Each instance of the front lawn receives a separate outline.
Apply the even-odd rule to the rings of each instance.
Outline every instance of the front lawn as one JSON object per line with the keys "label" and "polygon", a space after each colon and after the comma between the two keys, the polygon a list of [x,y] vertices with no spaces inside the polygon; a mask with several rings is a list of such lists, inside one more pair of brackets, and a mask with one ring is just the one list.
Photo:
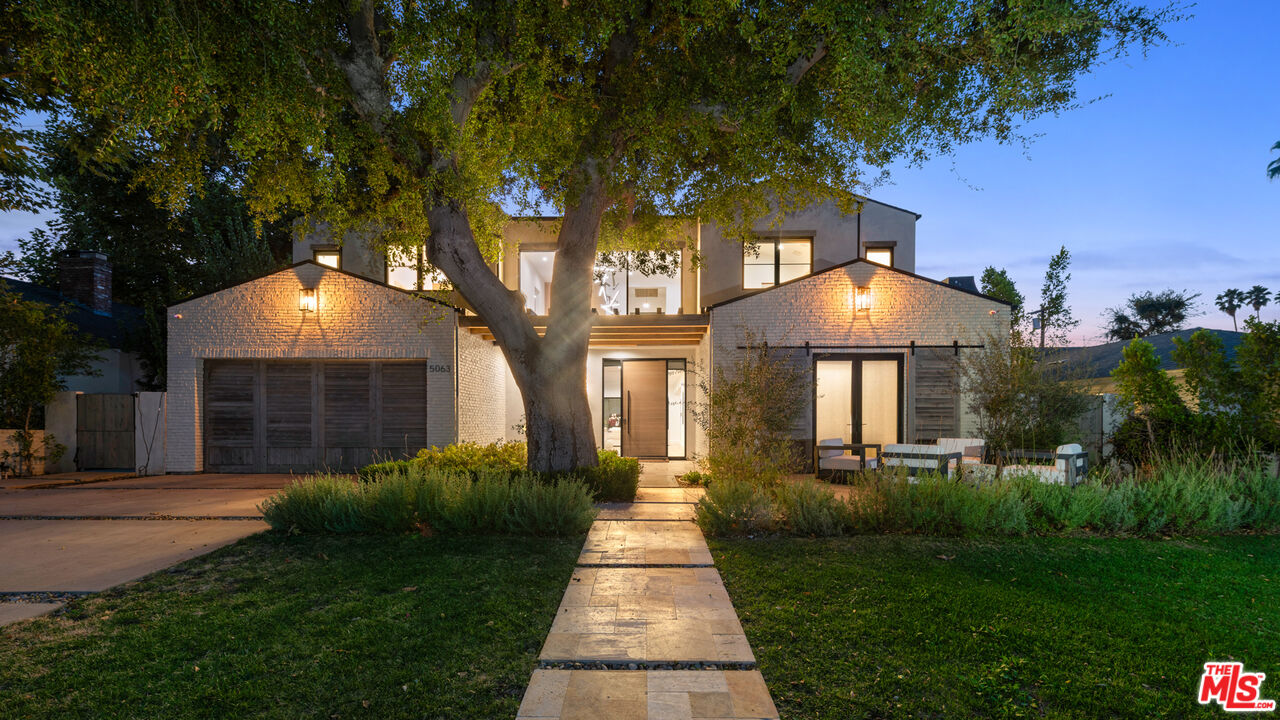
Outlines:
{"label": "front lawn", "polygon": [[1195,696],[1204,661],[1236,659],[1250,671],[1268,673],[1261,697],[1280,696],[1280,536],[1239,536],[1175,540],[1035,538],[987,540],[957,540],[915,536],[867,536],[841,539],[711,540],[713,554],[783,718],[918,717],[1224,717],[1219,707],[1200,707]]}
{"label": "front lawn", "polygon": [[348,536],[291,537],[264,533],[131,585],[76,601],[61,615],[0,628],[0,712],[5,717],[138,718],[513,718],[580,550],[582,539],[490,537]]}

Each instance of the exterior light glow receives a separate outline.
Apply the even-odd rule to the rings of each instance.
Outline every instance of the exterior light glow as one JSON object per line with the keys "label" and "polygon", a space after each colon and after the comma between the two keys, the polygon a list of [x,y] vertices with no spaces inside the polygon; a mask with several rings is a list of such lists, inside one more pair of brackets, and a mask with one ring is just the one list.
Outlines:
{"label": "exterior light glow", "polygon": [[304,313],[315,312],[318,306],[318,294],[316,289],[312,288],[301,288],[299,298],[299,310]]}
{"label": "exterior light glow", "polygon": [[869,311],[872,306],[872,296],[870,288],[866,286],[857,286],[854,290],[854,307],[855,311]]}

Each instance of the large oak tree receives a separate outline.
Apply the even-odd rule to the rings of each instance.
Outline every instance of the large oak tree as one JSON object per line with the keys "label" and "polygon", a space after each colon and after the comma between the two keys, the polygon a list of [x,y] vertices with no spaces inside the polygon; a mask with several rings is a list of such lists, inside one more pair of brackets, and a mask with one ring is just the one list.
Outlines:
{"label": "large oak tree", "polygon": [[[663,215],[698,216],[742,231],[751,218],[831,197],[853,210],[862,173],[898,161],[916,162],[982,136],[1013,140],[1020,122],[1074,105],[1076,78],[1109,57],[1166,40],[1161,29],[1175,11],[1145,9],[1119,0],[923,1],[904,3],[853,0],[505,1],[244,0],[236,2],[21,0],[7,10],[0,39],[15,49],[23,73],[53,80],[75,112],[117,129],[101,139],[104,155],[128,139],[146,137],[147,150],[162,158],[146,181],[156,192],[179,203],[203,159],[208,135],[231,137],[234,152],[248,163],[247,185],[256,210],[268,216],[286,206],[344,230],[377,227],[382,244],[407,246],[425,242],[427,256],[491,328],[524,396],[531,467],[548,470],[595,464],[594,437],[585,389],[592,269],[600,249],[671,247],[660,222]],[[486,268],[499,251],[504,207],[555,207],[562,212],[545,337],[538,336],[518,297]]]}

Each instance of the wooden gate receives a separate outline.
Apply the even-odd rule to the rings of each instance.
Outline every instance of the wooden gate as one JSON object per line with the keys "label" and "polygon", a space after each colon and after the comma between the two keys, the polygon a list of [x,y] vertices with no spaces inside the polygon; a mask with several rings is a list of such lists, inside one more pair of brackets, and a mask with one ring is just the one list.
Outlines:
{"label": "wooden gate", "polygon": [[130,394],[79,394],[77,398],[77,445],[75,462],[77,469],[134,469],[135,453],[135,397]]}

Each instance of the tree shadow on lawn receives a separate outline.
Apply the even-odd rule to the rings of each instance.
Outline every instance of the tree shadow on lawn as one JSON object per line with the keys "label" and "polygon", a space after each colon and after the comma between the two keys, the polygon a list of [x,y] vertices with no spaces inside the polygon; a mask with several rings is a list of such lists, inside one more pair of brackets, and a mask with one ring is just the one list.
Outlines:
{"label": "tree shadow on lawn", "polygon": [[0,628],[0,707],[11,717],[180,718],[251,717],[489,718],[514,715],[581,548],[581,538],[362,536],[289,536],[266,532],[133,583],[74,601],[58,614]]}

